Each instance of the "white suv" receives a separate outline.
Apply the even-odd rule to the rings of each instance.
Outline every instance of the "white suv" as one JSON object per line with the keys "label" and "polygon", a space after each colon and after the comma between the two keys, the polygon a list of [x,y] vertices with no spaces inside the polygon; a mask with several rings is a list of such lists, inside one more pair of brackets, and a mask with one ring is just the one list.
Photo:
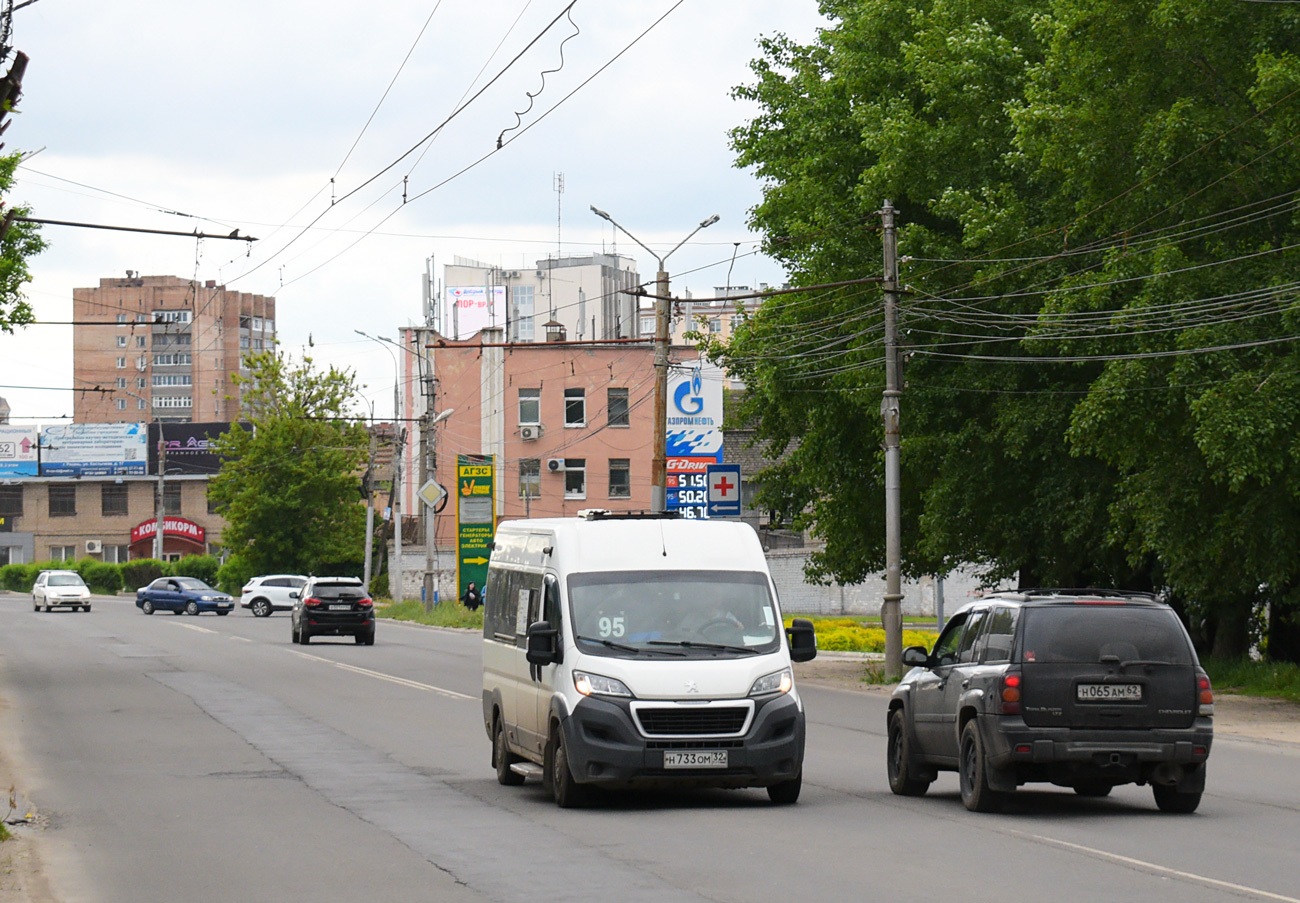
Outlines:
{"label": "white suv", "polygon": [[74,610],[80,609],[87,612],[91,609],[89,589],[79,574],[70,570],[46,570],[39,573],[33,586],[32,595],[34,611],[41,611],[42,605],[47,612],[57,607],[68,607]]}
{"label": "white suv", "polygon": [[252,578],[243,586],[241,596],[241,607],[251,610],[256,617],[267,617],[274,611],[291,610],[295,601],[289,595],[299,590],[306,584],[308,578],[298,575],[266,575]]}

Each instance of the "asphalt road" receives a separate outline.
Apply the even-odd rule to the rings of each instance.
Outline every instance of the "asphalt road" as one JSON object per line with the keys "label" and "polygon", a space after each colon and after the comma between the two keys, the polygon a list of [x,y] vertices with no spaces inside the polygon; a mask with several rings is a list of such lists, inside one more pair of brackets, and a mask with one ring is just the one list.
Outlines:
{"label": "asphalt road", "polygon": [[969,814],[959,802],[955,775],[943,775],[924,799],[891,796],[884,772],[884,696],[804,686],[809,728],[803,797],[794,807],[771,807],[763,790],[612,794],[592,809],[560,811],[534,782],[517,789],[497,785],[480,714],[478,636],[381,622],[375,647],[317,639],[307,648],[290,645],[288,617],[141,615],[128,598],[98,599],[92,613],[33,613],[29,599],[0,594],[0,719],[0,743],[45,821],[38,843],[50,885],[59,901],[394,901],[699,901],[1043,899],[1089,903],[1114,899],[1300,901],[1300,745],[1217,738],[1202,808],[1192,817],[1159,814],[1147,788],[1118,788],[1108,799],[1085,799],[1058,788],[1021,790],[1003,815]]}

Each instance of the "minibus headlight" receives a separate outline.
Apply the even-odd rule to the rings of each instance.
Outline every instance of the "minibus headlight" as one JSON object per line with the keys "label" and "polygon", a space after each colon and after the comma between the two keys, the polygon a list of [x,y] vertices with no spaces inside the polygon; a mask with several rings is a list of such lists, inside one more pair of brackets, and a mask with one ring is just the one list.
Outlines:
{"label": "minibus headlight", "polygon": [[573,676],[575,687],[579,693],[585,696],[598,695],[629,697],[633,695],[624,683],[616,679],[580,671],[574,671]]}
{"label": "minibus headlight", "polygon": [[789,692],[793,685],[793,676],[790,668],[785,668],[779,671],[761,677],[754,682],[749,693],[750,696],[766,695],[777,693],[783,694]]}

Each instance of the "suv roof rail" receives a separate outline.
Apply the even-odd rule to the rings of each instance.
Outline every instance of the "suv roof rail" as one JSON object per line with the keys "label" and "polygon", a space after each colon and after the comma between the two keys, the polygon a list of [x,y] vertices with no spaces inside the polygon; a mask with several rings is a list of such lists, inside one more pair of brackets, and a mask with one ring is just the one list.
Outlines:
{"label": "suv roof rail", "polygon": [[605,509],[581,509],[576,513],[579,518],[590,521],[599,520],[665,519],[678,519],[680,514],[676,511],[658,511],[640,510],[612,511]]}
{"label": "suv roof rail", "polygon": [[1087,587],[1083,588],[1036,588],[1016,591],[1027,598],[1036,598],[1050,596],[1088,596],[1102,598],[1120,598],[1157,599],[1156,594],[1152,592],[1134,591]]}

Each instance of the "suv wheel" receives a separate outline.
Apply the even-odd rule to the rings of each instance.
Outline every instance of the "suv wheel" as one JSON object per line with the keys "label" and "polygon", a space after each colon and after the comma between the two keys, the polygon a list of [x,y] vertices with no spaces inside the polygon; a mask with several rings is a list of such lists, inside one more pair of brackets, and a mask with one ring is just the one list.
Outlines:
{"label": "suv wheel", "polygon": [[1155,801],[1159,809],[1163,812],[1189,814],[1195,811],[1199,805],[1202,795],[1200,791],[1189,793],[1179,793],[1176,787],[1156,784],[1152,786]]}
{"label": "suv wheel", "polygon": [[509,750],[503,725],[498,716],[494,736],[493,760],[498,782],[503,785],[510,786],[516,786],[524,783],[525,777],[512,771],[510,765],[519,760]]}
{"label": "suv wheel", "polygon": [[1001,809],[1005,799],[1005,794],[991,789],[987,781],[988,767],[976,721],[972,718],[966,725],[961,736],[959,771],[961,799],[968,810],[978,812],[995,812]]}
{"label": "suv wheel", "polygon": [[910,738],[907,731],[903,710],[899,708],[891,715],[888,726],[887,755],[887,766],[889,783],[892,792],[898,795],[911,796],[920,796],[926,793],[932,781],[930,777],[921,775],[910,753]]}
{"label": "suv wheel", "polygon": [[271,613],[271,608],[270,604],[267,600],[259,598],[252,603],[251,608],[253,614],[257,617],[268,617]]}

